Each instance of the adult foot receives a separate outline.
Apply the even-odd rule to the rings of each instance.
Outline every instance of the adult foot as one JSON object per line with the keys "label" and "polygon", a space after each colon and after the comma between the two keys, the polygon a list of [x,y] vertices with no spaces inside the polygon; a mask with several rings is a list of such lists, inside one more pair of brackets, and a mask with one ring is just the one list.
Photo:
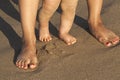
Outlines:
{"label": "adult foot", "polygon": [[92,33],[95,38],[106,46],[108,47],[113,46],[118,44],[120,40],[119,36],[118,36],[110,30],[104,27],[104,25],[102,23],[94,24],[89,23],[91,33]]}
{"label": "adult foot", "polygon": [[52,38],[50,34],[48,29],[46,28],[44,28],[40,27],[39,32],[39,40],[43,42],[50,42],[48,41],[52,40]]}
{"label": "adult foot", "polygon": [[62,39],[67,45],[71,45],[75,43],[76,43],[76,38],[67,33],[65,34],[61,34],[59,35],[60,39]]}
{"label": "adult foot", "polygon": [[37,54],[36,49],[35,47],[24,46],[21,51],[17,59],[16,64],[17,67],[22,69],[26,69],[30,68],[33,69],[37,67],[38,62],[37,57],[37,56],[36,52]]}

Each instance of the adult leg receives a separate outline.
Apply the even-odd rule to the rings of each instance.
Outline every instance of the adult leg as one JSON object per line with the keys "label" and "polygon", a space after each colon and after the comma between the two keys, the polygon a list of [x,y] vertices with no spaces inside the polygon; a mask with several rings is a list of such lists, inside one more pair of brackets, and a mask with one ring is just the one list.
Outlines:
{"label": "adult leg", "polygon": [[115,45],[119,43],[119,37],[114,33],[108,29],[104,27],[103,23],[101,19],[101,16],[100,15],[103,2],[103,0],[88,0],[89,14],[89,18],[88,23],[89,21],[89,26],[90,30],[93,35],[94,36],[102,43],[106,46],[111,47],[109,46]]}
{"label": "adult leg", "polygon": [[23,35],[23,46],[21,51],[18,57],[16,62],[16,66],[20,67],[18,68],[28,69],[28,66],[33,69],[34,68],[38,65],[37,64],[38,60],[37,62],[36,49],[36,44],[35,31],[34,33],[35,28],[35,24],[37,12],[39,1],[40,0],[19,0],[19,6],[20,10],[21,20]]}
{"label": "adult leg", "polygon": [[43,0],[43,3],[42,8],[39,13],[39,21],[40,25],[39,32],[39,40],[42,41],[46,41],[44,42],[49,41],[52,39],[49,32],[49,21],[51,17],[58,7],[60,3],[61,0]]}
{"label": "adult leg", "polygon": [[76,42],[76,38],[70,35],[69,32],[72,26],[75,14],[77,4],[78,0],[62,0],[61,5],[62,11],[61,18],[61,22],[59,30],[60,31],[59,36],[66,44],[67,42],[67,45],[70,45],[75,43]]}

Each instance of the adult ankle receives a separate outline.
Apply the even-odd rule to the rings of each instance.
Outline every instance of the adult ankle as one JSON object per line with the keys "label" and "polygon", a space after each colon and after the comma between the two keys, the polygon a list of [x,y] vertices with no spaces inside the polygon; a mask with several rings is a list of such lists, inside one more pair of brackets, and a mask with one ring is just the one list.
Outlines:
{"label": "adult ankle", "polygon": [[101,20],[88,20],[88,24],[93,27],[97,26],[101,24],[103,24]]}

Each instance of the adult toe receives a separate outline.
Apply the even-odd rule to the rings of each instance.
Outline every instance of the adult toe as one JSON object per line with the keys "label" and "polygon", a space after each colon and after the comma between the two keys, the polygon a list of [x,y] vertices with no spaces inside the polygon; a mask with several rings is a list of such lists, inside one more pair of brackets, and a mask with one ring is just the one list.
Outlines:
{"label": "adult toe", "polygon": [[19,68],[22,68],[22,64],[23,60],[19,60],[18,65]]}
{"label": "adult toe", "polygon": [[21,61],[21,68],[24,68],[25,62],[25,60]]}
{"label": "adult toe", "polygon": [[17,68],[19,65],[20,59],[17,59],[16,64]]}
{"label": "adult toe", "polygon": [[117,37],[112,40],[113,45],[115,45],[119,43],[120,41],[119,37]]}
{"label": "adult toe", "polygon": [[29,66],[32,70],[33,69],[36,68],[38,64],[37,59],[38,58],[34,58],[33,61],[32,60]]}
{"label": "adult toe", "polygon": [[112,45],[111,41],[106,41],[108,42],[104,42],[104,45],[108,47],[112,46]]}

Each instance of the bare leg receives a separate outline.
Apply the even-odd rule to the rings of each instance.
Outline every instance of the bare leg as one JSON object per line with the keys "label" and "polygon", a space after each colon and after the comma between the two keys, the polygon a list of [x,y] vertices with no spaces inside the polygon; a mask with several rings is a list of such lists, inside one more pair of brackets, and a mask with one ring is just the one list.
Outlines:
{"label": "bare leg", "polygon": [[39,13],[39,20],[40,24],[39,33],[39,40],[42,41],[46,41],[44,42],[49,41],[52,39],[49,32],[49,21],[51,17],[58,7],[60,3],[61,0],[44,0],[43,3],[43,5],[41,11]]}
{"label": "bare leg", "polygon": [[119,43],[119,37],[114,33],[108,29],[104,27],[103,23],[101,19],[101,16],[100,15],[103,2],[103,0],[88,0],[89,12],[90,10],[89,14],[90,12],[89,17],[89,22],[88,20],[89,24],[91,33],[97,38],[95,39],[97,39],[106,46],[110,47],[111,46],[115,45]]}
{"label": "bare leg", "polygon": [[76,42],[76,38],[70,35],[69,32],[72,26],[73,20],[74,20],[75,12],[77,4],[77,1],[79,0],[62,0],[61,4],[62,12],[63,10],[61,17],[61,23],[59,31],[60,31],[59,37],[66,43],[68,44],[66,45],[70,45],[75,43]]}
{"label": "bare leg", "polygon": [[38,60],[37,62],[36,49],[36,41],[34,29],[35,25],[36,17],[38,6],[39,0],[19,0],[20,11],[21,17],[21,21],[23,33],[23,46],[21,51],[18,57],[16,62],[16,66],[23,69],[28,69],[28,66],[33,69],[34,68],[38,65],[37,64]]}

